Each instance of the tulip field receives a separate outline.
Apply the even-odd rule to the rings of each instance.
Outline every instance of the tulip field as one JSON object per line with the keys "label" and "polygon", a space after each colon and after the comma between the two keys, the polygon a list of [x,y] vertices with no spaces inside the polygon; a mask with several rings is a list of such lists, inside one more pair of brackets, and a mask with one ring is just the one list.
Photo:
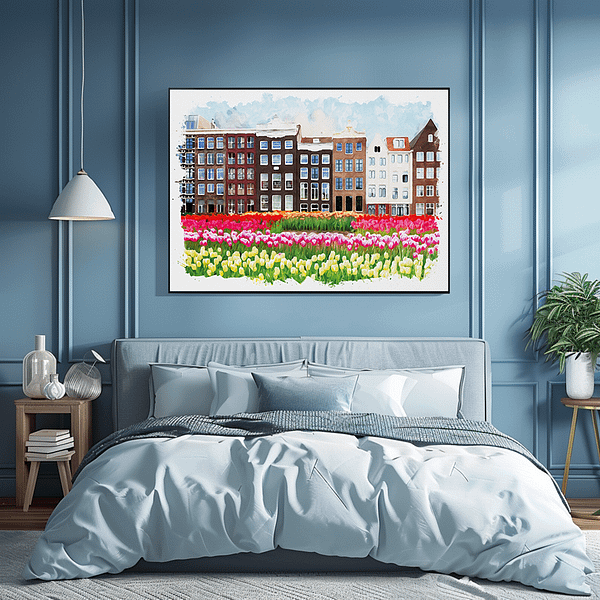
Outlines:
{"label": "tulip field", "polygon": [[181,222],[184,238],[184,254],[180,261],[188,275],[199,277],[247,278],[264,285],[294,280],[300,284],[309,278],[331,287],[347,282],[372,279],[402,277],[424,279],[438,258],[439,242],[438,219],[434,216],[374,216],[356,213],[272,212],[235,215],[212,214],[208,215],[182,215]]}

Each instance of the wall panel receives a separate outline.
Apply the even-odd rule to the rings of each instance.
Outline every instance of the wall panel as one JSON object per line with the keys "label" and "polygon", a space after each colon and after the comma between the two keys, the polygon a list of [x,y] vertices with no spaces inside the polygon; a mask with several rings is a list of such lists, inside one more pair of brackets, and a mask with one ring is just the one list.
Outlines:
{"label": "wall panel", "polygon": [[[20,396],[21,358],[33,347],[33,335],[46,332],[49,347],[59,358],[61,375],[91,347],[107,355],[111,339],[122,336],[245,336],[346,335],[485,336],[491,345],[494,383],[493,422],[520,440],[560,477],[571,413],[559,403],[565,387],[555,368],[524,348],[523,334],[530,321],[534,295],[564,270],[583,270],[598,278],[598,214],[593,186],[600,164],[600,122],[595,104],[600,91],[597,42],[600,8],[594,0],[573,3],[566,0],[384,0],[374,5],[358,0],[248,3],[236,0],[212,4],[183,0],[175,4],[158,0],[86,0],[86,128],[85,167],[112,204],[116,217],[113,222],[58,224],[46,220],[53,200],[79,166],[79,2],[75,0],[33,0],[30,4],[0,3],[0,39],[4,82],[2,136],[0,251],[4,286],[0,293],[3,321],[0,345],[0,495],[11,495],[14,482],[14,399]],[[168,87],[254,87],[451,87],[450,241],[451,293],[446,295],[305,295],[167,294]],[[574,453],[573,494],[597,494],[597,468],[588,424],[584,424]],[[94,404],[95,439],[108,433],[111,385],[108,368],[104,368],[105,390]],[[50,474],[41,488],[52,491],[55,480]]]}

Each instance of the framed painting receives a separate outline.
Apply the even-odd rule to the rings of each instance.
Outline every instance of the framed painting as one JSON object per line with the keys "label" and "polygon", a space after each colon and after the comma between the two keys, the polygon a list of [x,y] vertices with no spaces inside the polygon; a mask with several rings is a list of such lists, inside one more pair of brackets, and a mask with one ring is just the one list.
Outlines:
{"label": "framed painting", "polygon": [[286,292],[449,293],[449,89],[169,89],[169,292]]}

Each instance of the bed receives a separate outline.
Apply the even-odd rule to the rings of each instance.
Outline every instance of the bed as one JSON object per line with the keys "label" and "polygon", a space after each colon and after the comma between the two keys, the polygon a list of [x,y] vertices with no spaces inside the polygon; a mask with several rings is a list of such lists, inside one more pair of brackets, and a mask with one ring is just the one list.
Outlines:
{"label": "bed", "polygon": [[499,581],[515,581],[546,590],[581,595],[591,593],[584,578],[594,569],[585,551],[585,537],[571,520],[568,507],[553,478],[526,449],[491,426],[491,376],[489,348],[485,341],[467,338],[363,338],[179,339],[117,339],[112,343],[113,433],[90,450],[74,477],[73,490],[57,505],[23,572],[25,579],[70,579],[131,570],[286,571],[357,571],[419,569]]}

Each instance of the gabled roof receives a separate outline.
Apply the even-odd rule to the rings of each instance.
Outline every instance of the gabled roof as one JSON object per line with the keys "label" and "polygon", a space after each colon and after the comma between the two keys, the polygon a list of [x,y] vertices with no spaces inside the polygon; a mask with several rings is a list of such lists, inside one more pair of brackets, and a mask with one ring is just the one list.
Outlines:
{"label": "gabled roof", "polygon": [[414,145],[415,145],[421,136],[426,130],[437,131],[437,127],[431,118],[429,120],[426,124],[415,136],[410,142],[411,149]]}

